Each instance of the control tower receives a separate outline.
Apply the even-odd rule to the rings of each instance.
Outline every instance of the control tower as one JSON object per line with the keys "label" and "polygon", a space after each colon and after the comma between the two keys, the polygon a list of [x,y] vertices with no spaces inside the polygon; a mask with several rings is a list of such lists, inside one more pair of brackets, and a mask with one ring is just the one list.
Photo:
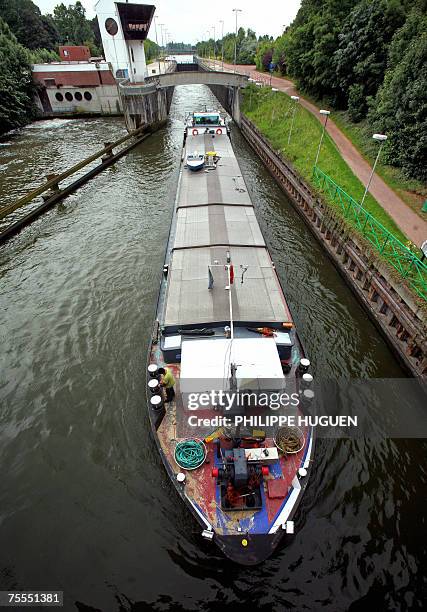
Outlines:
{"label": "control tower", "polygon": [[147,75],[146,61],[144,47],[144,41],[147,37],[156,6],[144,4],[124,2],[116,2],[112,0],[98,0],[95,6],[98,21],[106,60],[112,65],[114,77],[129,79],[131,83],[143,82]]}

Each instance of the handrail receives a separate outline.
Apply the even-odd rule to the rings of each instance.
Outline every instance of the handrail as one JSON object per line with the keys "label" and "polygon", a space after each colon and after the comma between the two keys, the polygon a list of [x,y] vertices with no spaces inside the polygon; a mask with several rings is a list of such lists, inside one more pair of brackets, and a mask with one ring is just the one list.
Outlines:
{"label": "handrail", "polygon": [[142,126],[123,137],[113,143],[109,143],[101,150],[89,157],[76,164],[64,172],[55,176],[11,204],[0,209],[0,219],[2,219],[6,216],[20,207],[28,203],[36,197],[52,188],[57,188],[59,182],[71,176],[75,173],[83,168],[90,163],[102,156],[111,154],[113,148],[118,146],[133,137],[138,136],[146,129],[146,126]]}
{"label": "handrail", "polygon": [[316,185],[330,196],[332,200],[338,202],[344,214],[344,218],[350,221],[374,247],[377,251],[388,263],[394,267],[421,298],[427,300],[427,265],[414,253],[386,228],[370,213],[348,194],[330,177],[315,165],[313,171],[313,179]]}

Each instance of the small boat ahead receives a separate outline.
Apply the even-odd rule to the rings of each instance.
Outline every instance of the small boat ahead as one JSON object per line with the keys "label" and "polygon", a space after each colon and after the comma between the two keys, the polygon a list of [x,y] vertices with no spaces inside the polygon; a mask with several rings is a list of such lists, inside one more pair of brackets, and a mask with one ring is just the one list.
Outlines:
{"label": "small boat ahead", "polygon": [[205,159],[204,155],[196,153],[191,154],[187,156],[186,161],[187,166],[190,171],[198,171],[202,169],[204,165]]}

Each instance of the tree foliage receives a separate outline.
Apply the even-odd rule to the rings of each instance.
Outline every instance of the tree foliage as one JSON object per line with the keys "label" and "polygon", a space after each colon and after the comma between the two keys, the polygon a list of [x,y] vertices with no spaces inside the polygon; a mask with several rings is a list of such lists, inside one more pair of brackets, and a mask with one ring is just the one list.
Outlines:
{"label": "tree foliage", "polygon": [[155,42],[147,38],[144,42],[144,49],[147,63],[157,57],[158,57],[160,48],[159,47]]}
{"label": "tree foliage", "polygon": [[30,0],[0,0],[0,17],[7,23],[17,39],[21,44],[30,49],[45,48],[51,50],[57,48],[58,33],[51,19],[47,16],[43,16],[37,6]]}
{"label": "tree foliage", "polygon": [[349,104],[350,117],[356,121],[364,117],[367,111],[367,98],[376,94],[382,82],[387,64],[388,52],[391,40],[394,34],[403,24],[405,20],[404,10],[399,0],[362,0],[347,17],[340,35],[338,48],[333,55],[333,63],[336,69],[337,85],[341,105]]}
{"label": "tree foliage", "polygon": [[29,53],[30,59],[32,64],[41,63],[48,63],[58,61],[60,61],[60,55],[55,51],[53,51],[43,48],[39,49],[35,49]]}
{"label": "tree foliage", "polygon": [[86,19],[84,7],[79,0],[75,4],[66,6],[62,3],[56,6],[54,9],[52,18],[59,35],[59,41],[61,45],[67,44],[72,45],[83,45],[94,41],[94,33],[90,22]]}
{"label": "tree foliage", "polygon": [[270,56],[277,65],[278,70],[294,79],[301,90],[318,99],[323,99],[335,108],[346,109],[351,120],[357,122],[368,119],[369,128],[386,132],[389,137],[384,151],[389,163],[402,167],[409,176],[426,180],[427,105],[426,100],[427,85],[426,66],[427,0],[303,0],[293,24],[270,45],[259,44],[256,59],[258,68],[267,70]]}
{"label": "tree foliage", "polygon": [[4,20],[0,17],[0,64],[2,68],[0,72],[0,133],[3,133],[26,123],[33,113],[33,95],[34,87],[31,73],[29,53],[17,40]]}
{"label": "tree foliage", "polygon": [[389,162],[403,168],[407,174],[427,182],[427,16],[415,8],[409,17],[405,25],[395,36],[390,49],[390,63],[382,85],[379,90],[370,112],[369,118],[374,128],[387,133],[389,137],[385,153]]}
{"label": "tree foliage", "polygon": [[238,29],[237,40],[235,33],[228,33],[221,39],[215,40],[211,39],[197,43],[196,48],[197,53],[202,57],[213,57],[215,47],[215,55],[218,59],[222,57],[222,50],[224,50],[224,61],[231,63],[234,62],[235,49],[238,64],[254,64],[259,45],[264,43],[268,36],[261,37],[258,40],[256,34],[251,28],[246,31],[242,27]]}

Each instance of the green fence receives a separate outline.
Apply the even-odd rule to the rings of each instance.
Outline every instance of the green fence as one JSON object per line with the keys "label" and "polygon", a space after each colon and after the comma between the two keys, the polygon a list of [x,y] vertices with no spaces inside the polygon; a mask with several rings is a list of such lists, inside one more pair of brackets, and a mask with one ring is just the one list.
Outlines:
{"label": "green fence", "polygon": [[392,234],[367,211],[341,188],[327,175],[316,166],[313,167],[313,178],[316,185],[323,191],[329,195],[332,200],[340,205],[344,216],[375,248],[384,259],[395,268],[420,297],[427,300],[427,265],[415,254]]}

